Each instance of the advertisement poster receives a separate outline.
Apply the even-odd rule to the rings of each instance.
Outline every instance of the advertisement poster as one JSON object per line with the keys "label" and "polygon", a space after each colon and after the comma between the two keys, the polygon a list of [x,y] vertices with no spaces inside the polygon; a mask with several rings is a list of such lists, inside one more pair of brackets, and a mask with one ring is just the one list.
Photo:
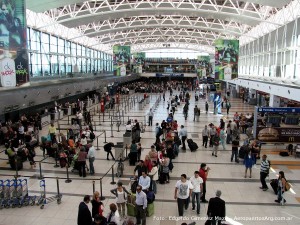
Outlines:
{"label": "advertisement poster", "polygon": [[132,56],[132,64],[135,72],[139,74],[141,74],[144,66],[145,64],[145,60],[146,56],[145,52],[140,52],[136,53],[133,53]]}
{"label": "advertisement poster", "polygon": [[[219,39],[215,41],[215,79],[218,80],[223,80],[230,77],[231,75],[231,79],[237,78],[238,74],[238,67],[239,45],[239,41],[237,40],[227,40]],[[226,76],[225,72],[227,72]]]}
{"label": "advertisement poster", "polygon": [[258,127],[256,132],[258,140],[264,142],[285,142],[283,143],[291,142],[295,142],[299,143],[300,141],[300,128],[286,127]]}
{"label": "advertisement poster", "polygon": [[214,100],[213,98],[214,104],[214,114],[222,114],[221,104],[222,100],[221,97],[221,93],[214,93]]}
{"label": "advertisement poster", "polygon": [[1,87],[13,87],[22,85],[29,82],[28,61],[26,34],[26,15],[25,0],[1,0],[0,3],[1,7],[0,14],[0,65]]}
{"label": "advertisement poster", "polygon": [[132,54],[133,60],[132,64],[135,65],[144,65],[146,56],[146,53],[144,52],[136,52],[138,53],[134,53]]}
{"label": "advertisement poster", "polygon": [[[130,46],[113,46],[113,63],[114,75],[119,76],[124,76],[126,75],[126,71],[130,71],[130,61],[131,55],[130,50],[131,52]],[[124,66],[125,68],[125,74],[124,71]]]}
{"label": "advertisement poster", "polygon": [[208,56],[198,56],[197,59],[197,66],[196,64],[197,71],[197,75],[200,77],[198,78],[203,78],[210,75],[212,71],[212,66],[210,62],[210,57]]}

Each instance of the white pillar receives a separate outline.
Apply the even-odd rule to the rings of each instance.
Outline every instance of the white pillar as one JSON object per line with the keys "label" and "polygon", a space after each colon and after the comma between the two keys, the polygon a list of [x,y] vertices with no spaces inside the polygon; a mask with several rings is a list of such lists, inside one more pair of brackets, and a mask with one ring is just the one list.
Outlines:
{"label": "white pillar", "polygon": [[280,107],[280,97],[276,96],[277,95],[270,94],[269,106],[272,107]]}

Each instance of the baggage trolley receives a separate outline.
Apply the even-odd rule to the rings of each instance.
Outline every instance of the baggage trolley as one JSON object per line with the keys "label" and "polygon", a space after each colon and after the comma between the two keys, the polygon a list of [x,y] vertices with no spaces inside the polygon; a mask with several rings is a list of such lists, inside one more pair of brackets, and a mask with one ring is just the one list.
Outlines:
{"label": "baggage trolley", "polygon": [[37,200],[37,201],[36,205],[39,206],[40,204],[40,209],[43,209],[45,204],[46,204],[46,189],[45,180],[41,180],[40,183],[40,196]]}
{"label": "baggage trolley", "polygon": [[1,194],[0,205],[0,209],[7,208],[11,207],[10,206],[10,182],[12,182],[8,179],[6,180],[2,180],[0,186],[1,184]]}
{"label": "baggage trolley", "polygon": [[59,204],[61,203],[62,195],[60,194],[59,185],[59,181],[57,177],[57,195],[46,198],[46,187],[45,180],[41,180],[40,183],[40,192],[41,194],[37,201],[37,202],[38,207],[40,204],[40,209],[44,209],[45,204],[48,204],[55,201]]}

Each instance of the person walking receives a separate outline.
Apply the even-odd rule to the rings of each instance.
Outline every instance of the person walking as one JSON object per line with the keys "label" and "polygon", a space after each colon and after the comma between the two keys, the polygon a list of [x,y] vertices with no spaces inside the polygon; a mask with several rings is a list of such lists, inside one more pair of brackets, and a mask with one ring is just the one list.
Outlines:
{"label": "person walking", "polygon": [[231,107],[231,104],[229,100],[227,100],[226,104],[227,116],[229,113],[229,111]]}
{"label": "person walking", "polygon": [[221,225],[223,220],[224,221],[225,221],[226,211],[225,205],[225,201],[220,198],[221,194],[222,194],[220,190],[217,190],[216,193],[216,197],[210,199],[209,202],[208,206],[207,215],[209,219],[212,222],[209,224],[214,225]]}
{"label": "person walking", "polygon": [[174,199],[177,200],[178,210],[179,216],[183,216],[184,207],[186,210],[188,209],[189,201],[190,198],[192,193],[193,187],[190,181],[187,180],[187,178],[186,174],[181,174],[181,179],[176,183],[175,188]]}
{"label": "person walking", "polygon": [[78,160],[77,158],[79,169],[79,176],[81,177],[83,177],[81,176],[86,177],[86,164],[87,152],[85,151],[85,147],[81,146],[80,150],[78,154]]}
{"label": "person walking", "polygon": [[226,150],[225,143],[226,136],[225,132],[225,128],[223,126],[220,131],[220,142],[223,148],[223,150]]}
{"label": "person walking", "polygon": [[120,216],[124,218],[125,216],[125,209],[126,197],[125,192],[127,195],[131,195],[130,194],[124,186],[123,188],[123,184],[122,182],[118,182],[117,184],[117,188],[111,190],[110,192],[116,196],[116,201],[118,209],[118,212]]}
{"label": "person walking", "polygon": [[104,145],[104,151],[107,152],[107,160],[110,160],[109,157],[110,154],[112,158],[114,161],[115,159],[113,155],[111,149],[112,151],[112,147],[114,147],[114,144],[111,142],[110,142]]}
{"label": "person walking", "polygon": [[194,188],[193,187],[192,196],[192,209],[194,212],[195,208],[195,198],[197,202],[197,215],[201,214],[200,213],[200,198],[202,194],[203,188],[203,180],[199,175],[199,171],[195,171],[194,174],[194,176],[190,178],[190,181]]}
{"label": "person walking", "polygon": [[184,127],[184,125],[181,125],[181,130],[179,132],[179,137],[181,138],[182,144],[182,150],[186,150],[185,140],[187,139],[187,131]]}
{"label": "person walking", "polygon": [[150,108],[148,120],[149,120],[148,126],[152,126],[153,118],[154,114],[152,108]]}
{"label": "person walking", "polygon": [[212,123],[208,126],[210,126],[209,133],[210,140],[209,147],[213,147],[214,137],[217,132],[216,133],[216,128],[215,127]]}
{"label": "person walking", "polygon": [[142,190],[142,188],[139,184],[136,189],[136,203],[135,207],[136,211],[136,224],[139,225],[146,225],[146,218],[147,200],[147,196]]}
{"label": "person walking", "polygon": [[204,145],[206,149],[207,147],[208,140],[209,130],[207,129],[207,125],[205,125],[204,129],[202,131],[203,147]]}
{"label": "person walking", "polygon": [[90,174],[93,175],[95,174],[94,166],[93,162],[94,164],[95,158],[95,149],[93,145],[94,144],[92,144],[91,143],[89,148],[87,157],[89,160]]}
{"label": "person walking", "polygon": [[287,190],[285,189],[286,185],[286,181],[287,182],[283,171],[279,171],[279,174],[277,182],[278,182],[277,201],[276,199],[275,202],[283,204],[287,201],[283,198],[283,193]]}
{"label": "person walking", "polygon": [[232,140],[232,151],[231,158],[231,162],[233,161],[233,157],[235,157],[235,162],[238,163],[239,163],[238,154],[239,141],[237,140]]}
{"label": "person walking", "polygon": [[213,147],[212,156],[218,157],[217,156],[217,154],[220,142],[220,137],[217,132],[216,132],[214,136],[213,137]]}
{"label": "person walking", "polygon": [[203,182],[203,187],[202,191],[201,200],[202,202],[206,203],[208,202],[205,197],[206,193],[206,183],[209,171],[210,171],[210,169],[205,163],[201,163],[199,172],[199,176],[202,178]]}
{"label": "person walking", "polygon": [[270,163],[268,159],[267,161],[267,155],[263,155],[262,158],[260,169],[260,181],[262,185],[260,188],[261,189],[264,191],[268,190],[268,187],[266,183],[266,178],[269,174],[270,167]]}
{"label": "person walking", "polygon": [[207,115],[209,109],[209,105],[207,101],[205,103],[205,109]]}
{"label": "person walking", "polygon": [[90,201],[90,196],[85,194],[83,202],[80,203],[79,206],[78,212],[77,225],[84,225],[91,224],[92,222],[92,218],[91,213],[88,207],[88,205]]}
{"label": "person walking", "polygon": [[195,105],[194,110],[194,116],[193,121],[195,121],[195,119],[198,115],[198,109],[197,105]]}

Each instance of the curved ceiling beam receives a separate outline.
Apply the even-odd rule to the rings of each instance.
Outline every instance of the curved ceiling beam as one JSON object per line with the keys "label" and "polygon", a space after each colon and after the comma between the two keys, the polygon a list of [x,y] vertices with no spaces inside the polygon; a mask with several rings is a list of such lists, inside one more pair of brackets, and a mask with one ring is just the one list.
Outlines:
{"label": "curved ceiling beam", "polygon": [[170,8],[168,9],[161,9],[137,9],[133,11],[131,10],[121,10],[110,12],[105,12],[90,14],[80,14],[80,16],[73,17],[69,16],[65,16],[56,22],[59,23],[70,28],[73,27],[77,27],[78,25],[82,25],[87,23],[91,23],[97,21],[109,20],[114,19],[119,19],[123,17],[150,16],[157,16],[166,15],[181,16],[202,17],[210,19],[218,19],[228,21],[234,21],[238,23],[246,24],[252,26],[258,25],[261,22],[265,22],[262,19],[249,16],[243,16],[232,13],[217,12],[208,10],[197,10],[187,9],[179,10]]}
{"label": "curved ceiling beam", "polygon": [[124,42],[129,43],[134,43],[140,40],[159,39],[157,38],[163,39],[167,42],[171,42],[168,40],[177,40],[181,39],[186,40],[193,40],[201,44],[205,43],[209,45],[214,42],[215,39],[213,38],[209,38],[201,39],[203,38],[192,37],[188,35],[176,36],[167,36],[167,37],[160,35],[137,35],[135,36],[131,36],[126,38],[122,37],[112,39],[101,42],[101,44],[111,44]]}
{"label": "curved ceiling beam", "polygon": [[[135,44],[139,44],[158,43],[162,43],[166,44],[166,43],[174,45],[175,44],[176,45],[177,43],[192,44],[200,46],[211,46],[211,42],[203,40],[199,40],[194,38],[188,37],[190,38],[184,37],[186,38],[178,37],[165,37],[157,36],[159,37],[148,36],[150,37],[138,38],[130,38],[117,41],[111,42],[107,44],[108,46],[121,45],[129,45],[131,46]],[[93,45],[89,45],[92,47],[96,46],[99,44],[95,44]]]}
{"label": "curved ceiling beam", "polygon": [[[163,28],[181,28],[199,30],[204,30],[211,31],[217,33],[228,34],[236,38],[238,38],[244,34],[240,31],[239,33],[237,28],[232,28],[232,31],[229,26],[219,24],[218,26],[214,23],[207,23],[205,26],[205,23],[197,22],[192,23],[188,21],[177,20],[173,22],[167,21],[151,21],[138,21],[135,23],[104,23],[100,26],[96,26],[93,28],[88,28],[82,31],[82,35],[70,38],[72,39],[70,40],[86,36],[92,37],[105,35],[111,33],[124,32],[122,31],[137,29],[142,29]],[[247,37],[253,38],[255,37],[248,36]]]}
{"label": "curved ceiling beam", "polygon": [[[200,45],[189,43],[167,43],[171,45],[170,46],[168,49],[187,49],[195,51],[203,52],[211,54],[214,54],[215,52],[215,48],[211,46],[204,45]],[[146,42],[148,43],[135,44],[131,45],[131,51],[132,53],[136,52],[140,52],[150,50],[166,49],[167,48],[163,45],[167,44],[164,42]]]}
{"label": "curved ceiling beam", "polygon": [[[110,4],[111,2],[107,1],[99,2],[97,5],[92,2],[85,2],[81,5],[72,5],[66,6],[58,12],[57,10],[47,11],[47,15],[51,16],[55,22],[53,23],[60,23],[68,27],[76,27],[76,26],[97,21],[109,20],[117,18],[139,16],[154,15],[158,16],[163,15],[182,15],[196,17],[212,18],[221,20],[234,21],[238,23],[247,24],[251,26],[254,26],[261,22],[274,23],[272,22],[265,21],[265,19],[268,14],[264,12],[260,12],[258,8],[254,4],[248,5],[242,8],[238,7],[233,1],[225,1],[220,4],[212,4],[212,1],[202,1],[196,3],[192,1],[186,2],[174,2],[171,0],[160,0],[153,2],[146,0],[142,0],[129,3],[123,0],[122,4]],[[47,25],[53,25],[52,21]],[[278,26],[282,24],[274,24]]]}

